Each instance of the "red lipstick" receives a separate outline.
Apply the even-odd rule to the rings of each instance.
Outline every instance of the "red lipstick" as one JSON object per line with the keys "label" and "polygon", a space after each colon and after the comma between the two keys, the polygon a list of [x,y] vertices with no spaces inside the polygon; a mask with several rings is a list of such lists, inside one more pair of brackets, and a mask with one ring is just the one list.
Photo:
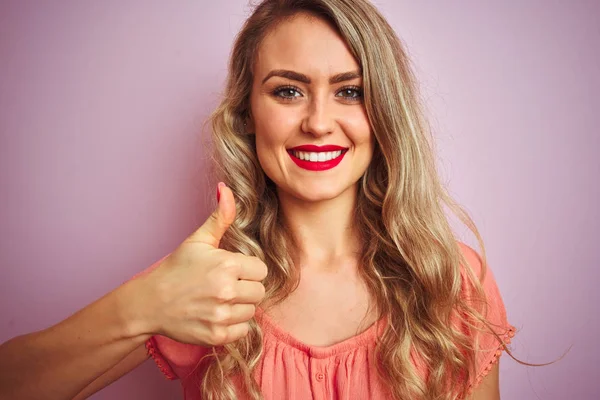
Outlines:
{"label": "red lipstick", "polygon": [[[340,146],[332,145],[319,146],[311,145],[302,145],[289,149],[287,151],[293,161],[301,168],[313,171],[324,171],[335,167],[342,161],[348,149]],[[339,156],[331,160],[319,162],[319,161],[314,162],[307,160],[303,160],[293,155],[294,151],[317,152],[325,152],[338,151],[341,150],[342,152]]]}

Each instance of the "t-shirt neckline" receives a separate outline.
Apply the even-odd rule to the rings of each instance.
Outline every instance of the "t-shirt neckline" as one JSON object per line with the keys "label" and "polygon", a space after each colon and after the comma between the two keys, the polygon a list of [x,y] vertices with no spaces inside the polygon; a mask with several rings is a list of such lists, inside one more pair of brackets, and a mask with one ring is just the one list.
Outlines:
{"label": "t-shirt neckline", "polygon": [[257,307],[255,315],[256,319],[261,325],[263,331],[272,336],[277,340],[314,358],[326,358],[362,347],[375,345],[379,336],[383,331],[387,318],[383,317],[377,321],[360,333],[354,336],[337,343],[327,346],[317,346],[309,345],[299,340],[278,326],[262,308]]}

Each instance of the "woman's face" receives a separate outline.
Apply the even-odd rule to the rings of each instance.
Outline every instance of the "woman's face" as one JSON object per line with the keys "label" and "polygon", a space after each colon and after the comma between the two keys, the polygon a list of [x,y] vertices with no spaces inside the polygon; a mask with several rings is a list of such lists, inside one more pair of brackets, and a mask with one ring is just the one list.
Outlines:
{"label": "woman's face", "polygon": [[[258,159],[266,175],[275,182],[279,191],[306,201],[316,201],[334,198],[353,188],[368,166],[373,154],[373,137],[362,99],[362,79],[358,64],[337,32],[326,22],[317,18],[301,14],[289,20],[281,23],[266,36],[258,50],[251,96],[252,127],[255,133]],[[289,149],[304,145],[337,146],[344,150],[326,151],[332,149],[307,149],[299,153]]]}

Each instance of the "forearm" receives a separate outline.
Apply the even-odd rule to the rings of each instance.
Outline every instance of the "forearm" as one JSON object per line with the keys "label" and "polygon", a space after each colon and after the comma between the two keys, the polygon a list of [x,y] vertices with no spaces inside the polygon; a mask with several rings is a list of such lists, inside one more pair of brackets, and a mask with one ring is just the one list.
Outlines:
{"label": "forearm", "polygon": [[115,365],[147,340],[150,336],[140,315],[139,308],[135,307],[135,300],[130,281],[60,323],[42,331],[20,336],[0,345],[0,398],[23,399],[71,399],[97,377]]}

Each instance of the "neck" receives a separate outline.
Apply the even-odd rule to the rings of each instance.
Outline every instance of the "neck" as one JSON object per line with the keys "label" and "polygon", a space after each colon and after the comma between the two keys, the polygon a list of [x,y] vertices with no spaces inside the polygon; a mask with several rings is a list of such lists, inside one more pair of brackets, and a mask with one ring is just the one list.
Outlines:
{"label": "neck", "polygon": [[335,198],[313,202],[309,202],[290,195],[278,189],[278,195],[284,223],[296,243],[292,257],[295,264],[301,268],[314,268],[328,270],[336,270],[350,263],[354,264],[360,255],[360,239],[353,223],[353,213],[356,207],[357,195],[357,186],[354,185]]}

